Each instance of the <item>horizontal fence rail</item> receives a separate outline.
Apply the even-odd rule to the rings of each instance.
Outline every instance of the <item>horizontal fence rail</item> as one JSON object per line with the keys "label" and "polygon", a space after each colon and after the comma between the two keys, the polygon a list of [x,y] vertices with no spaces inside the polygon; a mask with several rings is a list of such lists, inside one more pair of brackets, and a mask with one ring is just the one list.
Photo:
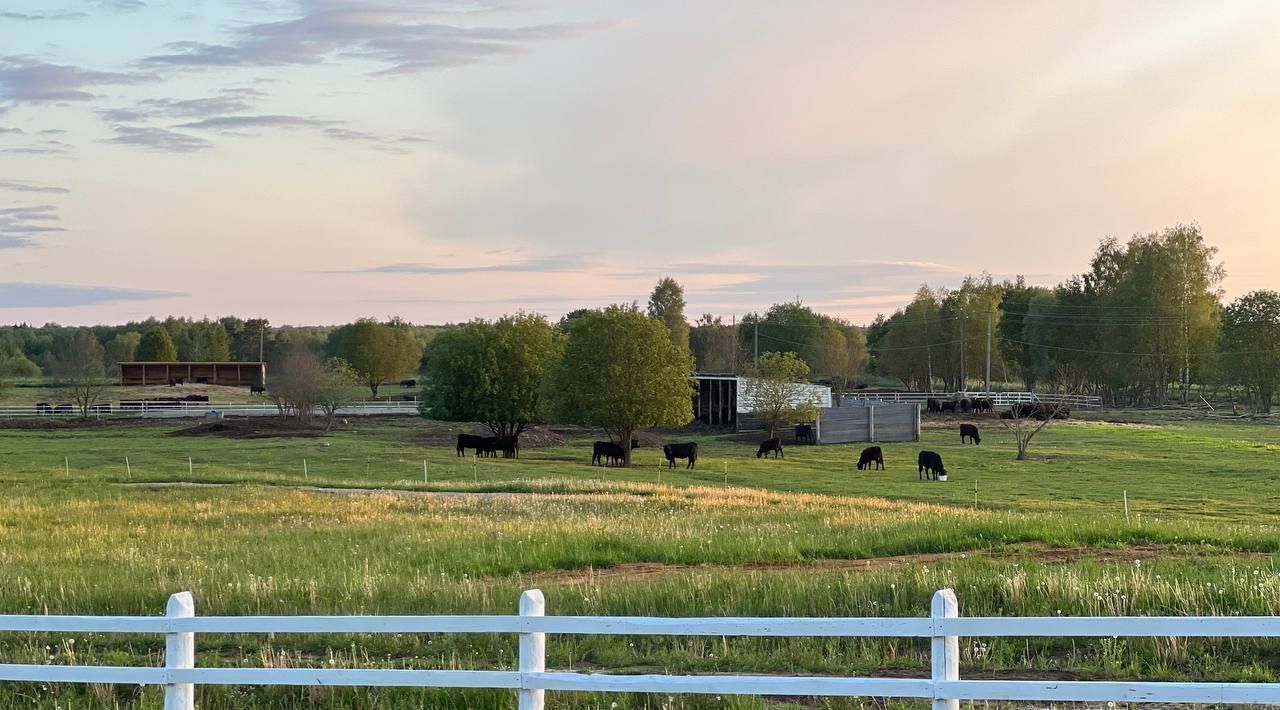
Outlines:
{"label": "horizontal fence rail", "polygon": [[1103,397],[1094,395],[1075,395],[1023,392],[980,392],[971,391],[954,393],[900,392],[846,393],[841,396],[846,403],[873,402],[885,402],[926,403],[930,398],[942,401],[955,400],[963,398],[987,398],[992,399],[994,407],[1004,407],[1016,404],[1030,404],[1039,403],[1053,406],[1063,404],[1073,408],[1101,408],[1103,404]]}
{"label": "horizontal fence rail", "polygon": [[[90,408],[88,416],[92,418],[115,417],[176,418],[196,418],[216,416],[278,416],[281,410],[275,404],[265,403],[162,402],[140,402],[126,406],[115,403]],[[418,401],[369,401],[349,403],[338,408],[336,415],[341,417],[383,415],[419,415],[419,405]],[[80,410],[73,406],[69,411],[64,407],[43,408],[33,406],[29,407],[0,407],[0,418],[80,418]],[[317,407],[314,413],[318,415],[324,413]]]}
{"label": "horizontal fence rail", "polygon": [[[1280,704],[1280,683],[1105,681],[961,680],[959,672],[959,637],[1153,637],[1280,638],[1280,617],[960,617],[955,592],[947,588],[934,594],[930,617],[816,618],[735,618],[567,617],[545,616],[545,601],[539,589],[523,592],[517,616],[429,616],[197,617],[190,593],[172,595],[164,617],[0,615],[0,632],[164,634],[166,638],[165,667],[84,666],[0,664],[0,681],[164,685],[166,710],[193,710],[196,685],[478,688],[516,691],[520,710],[542,710],[547,692],[662,693],[777,696],[880,697],[931,699],[934,708],[956,710],[961,700],[1040,702],[1108,702],[1215,704]],[[768,675],[624,675],[547,671],[545,663],[546,634],[783,637],[886,637],[931,639],[931,674],[929,678],[795,677]],[[438,670],[299,668],[198,668],[195,664],[196,633],[256,634],[511,633],[519,637],[518,670]]]}

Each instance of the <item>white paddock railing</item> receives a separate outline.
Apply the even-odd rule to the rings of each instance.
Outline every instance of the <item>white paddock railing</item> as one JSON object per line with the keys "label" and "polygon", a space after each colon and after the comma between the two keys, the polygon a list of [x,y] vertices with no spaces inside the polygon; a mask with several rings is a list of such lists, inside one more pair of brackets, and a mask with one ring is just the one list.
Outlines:
{"label": "white paddock railing", "polygon": [[963,398],[992,398],[994,407],[1003,407],[1019,404],[1041,403],[1048,405],[1055,405],[1064,403],[1073,408],[1084,409],[1101,407],[1103,403],[1102,397],[1094,395],[1072,395],[1025,392],[992,392],[971,391],[962,393],[890,392],[862,393],[846,393],[842,395],[845,400],[856,402],[899,402],[924,404],[930,399],[945,401]]}
{"label": "white paddock railing", "polygon": [[[140,402],[137,406],[123,407],[118,403],[111,403],[99,409],[91,409],[88,415],[92,418],[108,417],[185,418],[203,417],[212,412],[219,412],[227,416],[277,416],[280,410],[275,404],[267,403],[166,402]],[[418,401],[366,401],[347,404],[337,409],[338,416],[402,415],[419,415]],[[30,407],[0,407],[0,418],[78,418],[80,413],[78,408],[65,409]]]}
{"label": "white paddock railing", "polygon": [[[520,710],[542,710],[545,691],[914,698],[931,700],[935,710],[958,710],[960,700],[1031,702],[1128,702],[1211,704],[1280,704],[1280,683],[1215,683],[1124,681],[1031,681],[961,680],[959,672],[959,637],[1235,637],[1280,638],[1280,617],[959,617],[956,595],[948,588],[934,594],[930,617],[826,618],[682,618],[546,616],[542,591],[528,590],[521,596],[518,616],[258,617],[197,617],[190,593],[173,594],[163,617],[0,616],[0,632],[166,634],[165,667],[124,667],[0,664],[0,681],[164,685],[166,710],[193,710],[195,685],[417,687],[506,689],[517,691]],[[930,638],[932,675],[928,678],[796,677],[764,675],[618,675],[546,671],[545,634],[653,636],[862,637]],[[196,668],[196,633],[263,634],[320,633],[508,633],[520,636],[517,671],[295,668]]]}

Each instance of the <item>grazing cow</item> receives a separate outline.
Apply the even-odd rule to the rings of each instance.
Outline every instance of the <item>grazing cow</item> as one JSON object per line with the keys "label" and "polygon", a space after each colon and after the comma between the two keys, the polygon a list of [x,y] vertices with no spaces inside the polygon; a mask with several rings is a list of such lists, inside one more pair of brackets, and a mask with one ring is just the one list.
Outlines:
{"label": "grazing cow", "polygon": [[260,385],[257,384],[249,386],[250,394],[252,395],[261,394],[265,394],[267,390],[265,385]]}
{"label": "grazing cow", "polygon": [[177,377],[168,379],[168,385],[171,387],[185,385],[185,378],[181,377]]}
{"label": "grazing cow", "polygon": [[775,458],[781,457],[785,458],[781,438],[775,437],[766,440],[760,444],[756,456],[758,458],[767,457],[769,453],[773,453]]}
{"label": "grazing cow", "polygon": [[500,445],[500,437],[489,436],[491,437],[483,437],[483,442],[482,447],[476,453],[483,457],[491,457],[496,458]]}
{"label": "grazing cow", "polygon": [[458,456],[464,456],[467,449],[474,449],[477,455],[482,454],[485,444],[485,437],[467,434],[459,434],[457,438],[456,451]]}
{"label": "grazing cow", "polygon": [[73,408],[71,404],[65,404],[60,404],[53,408],[53,414],[73,414]]}
{"label": "grazing cow", "polygon": [[980,445],[981,439],[980,433],[977,427],[971,424],[960,424],[960,433],[962,444],[971,441],[975,445]]}
{"label": "grazing cow", "polygon": [[796,442],[814,444],[815,438],[814,427],[810,424],[797,424],[794,429]]}
{"label": "grazing cow", "polygon": [[410,388],[417,388],[417,379],[406,379],[400,381],[399,385],[403,388],[409,389]]}
{"label": "grazing cow", "polygon": [[930,413],[939,413],[942,411],[941,402],[936,398],[928,398],[926,402],[926,410]]}
{"label": "grazing cow", "polygon": [[615,465],[625,460],[625,452],[621,445],[610,442],[602,442],[598,441],[593,443],[593,450],[592,465],[597,465],[608,466],[611,462]]}
{"label": "grazing cow", "polygon": [[947,400],[940,402],[940,413],[955,412],[957,403],[952,400]]}
{"label": "grazing cow", "polygon": [[979,412],[992,412],[994,409],[994,400],[990,398],[975,399],[974,411]]}
{"label": "grazing cow", "polygon": [[961,398],[958,403],[958,408],[961,413],[966,414],[970,413],[973,408],[972,400],[968,398]]}
{"label": "grazing cow", "polygon": [[38,415],[45,415],[53,413],[53,408],[49,403],[45,402],[41,402],[36,405],[36,411]]}
{"label": "grazing cow", "polygon": [[698,445],[695,441],[686,443],[672,444],[665,445],[663,448],[664,455],[668,463],[668,468],[674,468],[676,458],[687,459],[687,468],[692,470],[695,466],[698,454]]}
{"label": "grazing cow", "polygon": [[504,458],[518,458],[519,452],[519,436],[511,435],[513,436],[500,437],[498,443],[498,448],[502,453]]}
{"label": "grazing cow", "polygon": [[861,452],[857,466],[857,470],[872,470],[872,466],[878,466],[879,470],[884,470],[883,453],[881,447],[875,446],[866,448]]}
{"label": "grazing cow", "polygon": [[926,477],[932,480],[937,480],[939,475],[947,475],[941,456],[935,452],[929,451],[920,451],[918,458],[918,480],[925,480]]}

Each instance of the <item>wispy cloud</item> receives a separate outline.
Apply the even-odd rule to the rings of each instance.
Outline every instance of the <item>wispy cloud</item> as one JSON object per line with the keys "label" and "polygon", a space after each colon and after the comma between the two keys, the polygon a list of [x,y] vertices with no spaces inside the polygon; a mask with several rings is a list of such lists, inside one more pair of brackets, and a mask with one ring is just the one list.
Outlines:
{"label": "wispy cloud", "polygon": [[557,24],[508,27],[469,27],[440,23],[440,5],[412,0],[368,0],[338,3],[321,0],[300,0],[300,14],[292,19],[254,24],[235,30],[229,43],[221,44],[186,41],[167,44],[168,53],[146,57],[146,64],[200,67],[217,66],[271,66],[321,63],[339,56],[361,58],[381,64],[383,73],[403,73],[465,65],[499,57],[526,53],[532,45],[580,36],[596,27],[581,25]]}
{"label": "wispy cloud", "polygon": [[88,2],[100,8],[120,12],[132,12],[144,9],[148,7],[147,3],[143,0],[85,0]]}
{"label": "wispy cloud", "polygon": [[26,22],[53,21],[60,21],[82,19],[88,17],[87,13],[76,11],[71,11],[66,10],[62,11],[25,13],[12,11],[0,12],[0,20],[12,20]]}
{"label": "wispy cloud", "polygon": [[102,85],[120,85],[137,84],[155,80],[154,76],[145,74],[96,71],[69,65],[51,64],[26,56],[0,56],[0,101],[16,103],[41,103],[67,101],[82,101],[95,98],[93,90]]}
{"label": "wispy cloud", "polygon": [[153,300],[186,296],[185,293],[94,286],[66,285],[14,282],[0,282],[0,309],[51,308],[89,306],[120,302]]}
{"label": "wispy cloud", "polygon": [[0,179],[0,190],[7,190],[17,192],[42,193],[51,194],[67,194],[71,191],[64,187],[43,185],[26,181],[18,180]]}
{"label": "wispy cloud", "polygon": [[57,207],[50,205],[37,205],[0,208],[0,249],[22,248],[32,246],[40,236],[51,233],[67,231],[57,224],[60,220]]}
{"label": "wispy cloud", "polygon": [[140,147],[153,150],[175,153],[189,153],[210,148],[213,144],[202,138],[162,128],[146,126],[116,125],[112,127],[116,136],[103,140],[107,143]]}
{"label": "wispy cloud", "polygon": [[574,272],[600,266],[600,259],[594,255],[566,255],[491,264],[455,265],[419,262],[413,263],[398,263],[340,272],[345,273],[422,274],[470,274],[493,273],[551,273]]}

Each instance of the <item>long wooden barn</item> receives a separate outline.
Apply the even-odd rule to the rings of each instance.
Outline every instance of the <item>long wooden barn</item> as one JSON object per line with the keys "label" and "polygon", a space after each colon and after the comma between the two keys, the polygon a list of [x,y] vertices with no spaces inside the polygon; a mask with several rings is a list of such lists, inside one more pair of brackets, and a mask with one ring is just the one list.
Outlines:
{"label": "long wooden barn", "polygon": [[263,385],[266,380],[266,363],[261,362],[120,362],[120,384],[130,386],[165,385],[180,381],[186,384],[211,384],[231,386],[242,386]]}

